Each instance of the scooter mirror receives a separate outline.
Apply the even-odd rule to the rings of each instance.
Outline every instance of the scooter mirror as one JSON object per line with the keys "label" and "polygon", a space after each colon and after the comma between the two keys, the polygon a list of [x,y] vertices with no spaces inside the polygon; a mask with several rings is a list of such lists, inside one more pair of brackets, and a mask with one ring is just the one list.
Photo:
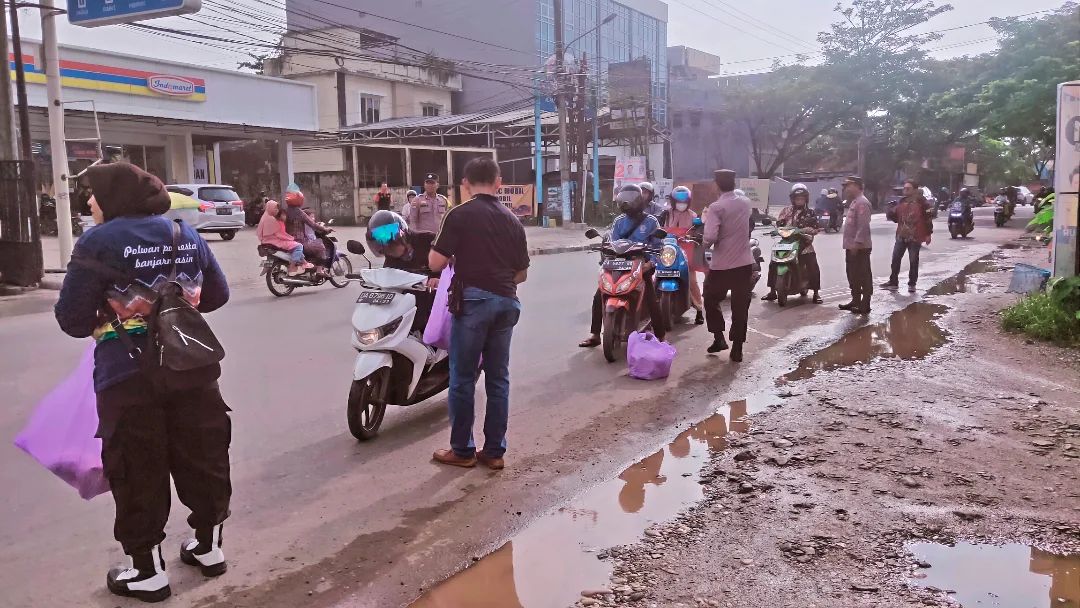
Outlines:
{"label": "scooter mirror", "polygon": [[585,236],[590,239],[594,239],[600,236],[600,233],[594,228],[590,228],[585,232]]}
{"label": "scooter mirror", "polygon": [[658,228],[653,234],[654,237],[660,239],[667,238],[668,234],[665,230]]}
{"label": "scooter mirror", "polygon": [[351,253],[359,255],[364,255],[366,252],[364,245],[358,241],[354,240],[349,240],[347,243],[347,250]]}
{"label": "scooter mirror", "polygon": [[772,219],[768,217],[766,217],[761,220],[762,225],[767,226],[772,225]]}

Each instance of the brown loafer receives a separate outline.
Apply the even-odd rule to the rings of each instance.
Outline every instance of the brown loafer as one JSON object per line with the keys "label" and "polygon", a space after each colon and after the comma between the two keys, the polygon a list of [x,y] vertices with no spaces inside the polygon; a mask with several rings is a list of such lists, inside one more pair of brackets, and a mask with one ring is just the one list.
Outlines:
{"label": "brown loafer", "polygon": [[434,452],[432,458],[439,463],[466,468],[470,468],[475,466],[477,462],[476,456],[468,457],[464,457],[458,456],[452,449],[441,449]]}
{"label": "brown loafer", "polygon": [[487,456],[482,452],[477,452],[476,458],[479,463],[482,464],[492,470],[500,470],[504,469],[505,465],[504,459],[501,457],[491,457]]}

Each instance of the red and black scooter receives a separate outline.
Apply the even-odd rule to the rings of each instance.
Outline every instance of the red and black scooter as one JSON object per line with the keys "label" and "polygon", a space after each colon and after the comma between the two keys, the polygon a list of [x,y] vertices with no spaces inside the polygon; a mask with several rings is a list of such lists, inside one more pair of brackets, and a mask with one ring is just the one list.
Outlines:
{"label": "red and black scooter", "polygon": [[[627,240],[605,241],[597,248],[601,253],[601,269],[599,285],[603,303],[603,318],[602,347],[605,358],[610,362],[615,362],[620,347],[626,344],[632,332],[643,330],[651,321],[648,304],[645,300],[645,274],[651,256],[660,254],[658,250],[645,244]],[[596,229],[590,229],[584,234],[591,239],[599,238],[600,234]]]}

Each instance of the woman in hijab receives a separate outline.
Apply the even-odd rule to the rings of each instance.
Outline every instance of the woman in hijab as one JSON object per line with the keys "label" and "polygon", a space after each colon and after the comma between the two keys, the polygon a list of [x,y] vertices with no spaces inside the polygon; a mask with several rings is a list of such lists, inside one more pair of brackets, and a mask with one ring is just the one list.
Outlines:
{"label": "woman in hijab", "polygon": [[[691,191],[686,186],[678,186],[668,196],[671,208],[662,212],[662,228],[669,233],[678,237],[684,236],[696,226],[695,222],[698,218],[697,213],[690,208],[691,202]],[[696,248],[692,243],[681,242],[680,244],[691,266],[690,271],[689,292],[692,306],[696,311],[695,325],[704,325],[702,293],[697,274],[703,269],[694,263],[696,259]]]}
{"label": "woman in hijab", "polygon": [[288,271],[289,276],[296,276],[313,265],[304,262],[304,246],[287,231],[285,225],[285,213],[277,201],[270,200],[266,203],[264,212],[257,227],[257,234],[260,244],[273,247],[289,253],[292,261]]}
{"label": "woman in hijab", "polygon": [[151,602],[161,601],[171,594],[161,546],[170,511],[171,477],[181,502],[192,511],[188,519],[195,536],[181,544],[181,560],[214,577],[227,569],[221,546],[222,522],[228,517],[231,494],[229,455],[232,423],[216,382],[221,370],[216,366],[191,387],[175,391],[155,382],[143,367],[137,353],[147,346],[147,317],[165,281],[176,281],[188,302],[203,314],[221,308],[230,297],[227,282],[208,245],[192,227],[160,217],[170,206],[170,197],[159,179],[128,163],[116,163],[91,167],[85,174],[94,195],[88,202],[97,225],[84,233],[75,246],[54,312],[62,331],[76,338],[93,337],[96,342],[94,376],[104,471],[115,503],[114,535],[129,558],[127,565],[108,571],[107,586],[112,593]]}

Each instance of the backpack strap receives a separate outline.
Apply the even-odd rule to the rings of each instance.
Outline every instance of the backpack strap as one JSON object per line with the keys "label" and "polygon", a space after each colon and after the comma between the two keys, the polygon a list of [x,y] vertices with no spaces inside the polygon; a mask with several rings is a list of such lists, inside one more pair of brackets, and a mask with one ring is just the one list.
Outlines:
{"label": "backpack strap", "polygon": [[177,264],[179,257],[178,244],[179,246],[179,237],[181,234],[180,220],[177,220],[170,222],[172,242],[172,258],[171,269],[169,279],[170,282],[175,282],[177,278]]}

